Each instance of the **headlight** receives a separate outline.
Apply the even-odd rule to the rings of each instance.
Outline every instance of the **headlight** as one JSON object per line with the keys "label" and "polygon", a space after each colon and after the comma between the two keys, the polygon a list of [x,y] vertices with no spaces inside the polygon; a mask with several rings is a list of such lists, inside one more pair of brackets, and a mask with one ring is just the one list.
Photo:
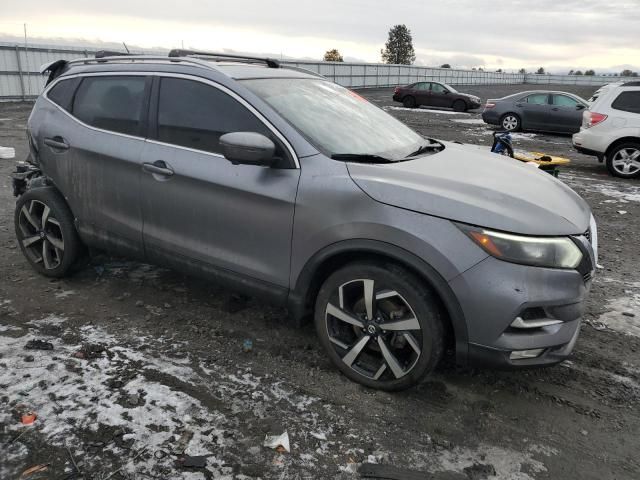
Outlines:
{"label": "headlight", "polygon": [[574,242],[568,237],[534,237],[511,234],[493,231],[481,228],[457,224],[460,229],[465,233],[478,245],[489,254],[499,259],[514,263],[543,267],[573,269],[579,265],[582,259],[582,252]]}

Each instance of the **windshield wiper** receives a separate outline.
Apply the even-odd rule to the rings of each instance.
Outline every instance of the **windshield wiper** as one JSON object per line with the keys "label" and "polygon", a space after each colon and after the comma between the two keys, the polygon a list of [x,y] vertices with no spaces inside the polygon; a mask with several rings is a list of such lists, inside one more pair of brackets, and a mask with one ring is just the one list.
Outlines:
{"label": "windshield wiper", "polygon": [[394,163],[394,160],[389,159],[378,155],[372,154],[360,154],[342,153],[330,155],[332,159],[352,162],[367,163]]}
{"label": "windshield wiper", "polygon": [[429,152],[435,151],[439,151],[443,149],[443,145],[438,142],[433,142],[429,141],[431,142],[422,146],[415,151],[407,155],[405,158],[408,158],[420,155]]}

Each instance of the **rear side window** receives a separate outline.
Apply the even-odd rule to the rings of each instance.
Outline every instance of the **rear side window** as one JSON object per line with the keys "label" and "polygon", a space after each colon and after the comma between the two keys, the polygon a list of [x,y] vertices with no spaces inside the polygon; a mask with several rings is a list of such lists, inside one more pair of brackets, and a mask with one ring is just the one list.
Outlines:
{"label": "rear side window", "polygon": [[81,79],[77,77],[70,79],[62,80],[55,84],[47,93],[47,98],[65,110],[71,112],[73,96]]}
{"label": "rear side window", "polygon": [[531,95],[526,98],[526,102],[530,104],[545,105],[548,103],[548,94],[535,94]]}
{"label": "rear side window", "polygon": [[73,115],[86,124],[102,129],[137,136],[141,135],[141,129],[145,91],[146,77],[140,76],[116,76],[112,77],[101,76],[97,77],[85,77],[79,87],[73,103]]}
{"label": "rear side window", "polygon": [[[256,132],[271,138],[278,146],[278,142],[271,132],[252,112],[226,93],[214,87],[196,81],[171,78],[161,78],[158,111],[158,141],[214,153],[223,154],[219,142],[220,136],[232,132]],[[283,155],[279,147],[276,154]]]}
{"label": "rear side window", "polygon": [[552,97],[553,105],[560,106],[572,107],[576,107],[577,106],[579,102],[576,100],[566,95],[561,95],[554,94]]}
{"label": "rear side window", "polygon": [[627,91],[619,94],[612,104],[612,108],[618,110],[634,113],[640,113],[640,91]]}
{"label": "rear side window", "polygon": [[421,90],[429,90],[430,86],[430,83],[422,82],[423,83],[419,83],[415,84],[414,89]]}

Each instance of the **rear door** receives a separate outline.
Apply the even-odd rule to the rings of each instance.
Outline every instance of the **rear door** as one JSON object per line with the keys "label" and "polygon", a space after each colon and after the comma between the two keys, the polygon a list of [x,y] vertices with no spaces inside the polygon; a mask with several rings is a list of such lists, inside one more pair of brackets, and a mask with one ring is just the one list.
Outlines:
{"label": "rear door", "polygon": [[[181,78],[162,76],[156,78],[151,109],[155,133],[146,145],[143,154],[143,169],[149,169],[148,164],[160,168],[160,174],[149,171],[143,172],[141,185],[145,248],[151,259],[179,267],[190,266],[214,274],[255,279],[270,285],[288,288],[291,237],[296,193],[300,173],[293,152],[253,109],[237,95],[213,82],[195,77]],[[222,154],[219,139],[222,134],[237,131],[252,131],[268,136],[277,144],[276,154],[282,158],[280,168],[231,164]]]}
{"label": "rear door", "polygon": [[549,120],[552,108],[549,102],[549,94],[545,93],[536,93],[530,95],[518,102],[516,102],[517,112],[521,114],[523,128],[537,130],[549,130]]}
{"label": "rear door", "polygon": [[587,107],[583,103],[568,95],[560,94],[552,94],[551,111],[549,122],[552,126],[551,130],[566,133],[574,133],[579,131],[581,126],[584,108],[580,109],[577,107],[580,105]]}
{"label": "rear door", "polygon": [[415,84],[413,88],[413,93],[416,99],[417,105],[431,105],[430,92],[430,82],[420,82]]}
{"label": "rear door", "polygon": [[[50,112],[38,137],[41,142],[40,151],[46,172],[65,196],[78,222],[78,228],[84,239],[93,245],[136,255],[143,254],[142,233],[142,219],[139,200],[139,187],[142,152],[146,127],[148,95],[152,79],[144,74],[106,75],[101,74],[78,77],[72,81],[79,82],[71,101]],[[51,94],[55,101],[55,84],[45,96]]]}

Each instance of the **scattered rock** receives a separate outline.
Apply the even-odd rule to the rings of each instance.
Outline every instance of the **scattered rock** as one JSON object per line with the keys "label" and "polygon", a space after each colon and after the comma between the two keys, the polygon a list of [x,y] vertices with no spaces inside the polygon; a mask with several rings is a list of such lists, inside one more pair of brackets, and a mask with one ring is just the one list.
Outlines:
{"label": "scattered rock", "polygon": [[489,476],[496,476],[496,471],[493,465],[489,464],[484,464],[474,463],[472,466],[466,467],[463,470],[467,476],[469,480],[483,480],[488,479]]}
{"label": "scattered rock", "polygon": [[631,312],[623,312],[622,315],[629,317],[635,317],[635,314]]}
{"label": "scattered rock", "polygon": [[33,355],[28,355],[24,357],[24,361],[27,362],[34,362],[35,359]]}
{"label": "scattered rock", "polygon": [[30,340],[25,346],[24,348],[28,350],[53,350],[54,347],[52,343],[37,339],[33,339],[35,340]]}

